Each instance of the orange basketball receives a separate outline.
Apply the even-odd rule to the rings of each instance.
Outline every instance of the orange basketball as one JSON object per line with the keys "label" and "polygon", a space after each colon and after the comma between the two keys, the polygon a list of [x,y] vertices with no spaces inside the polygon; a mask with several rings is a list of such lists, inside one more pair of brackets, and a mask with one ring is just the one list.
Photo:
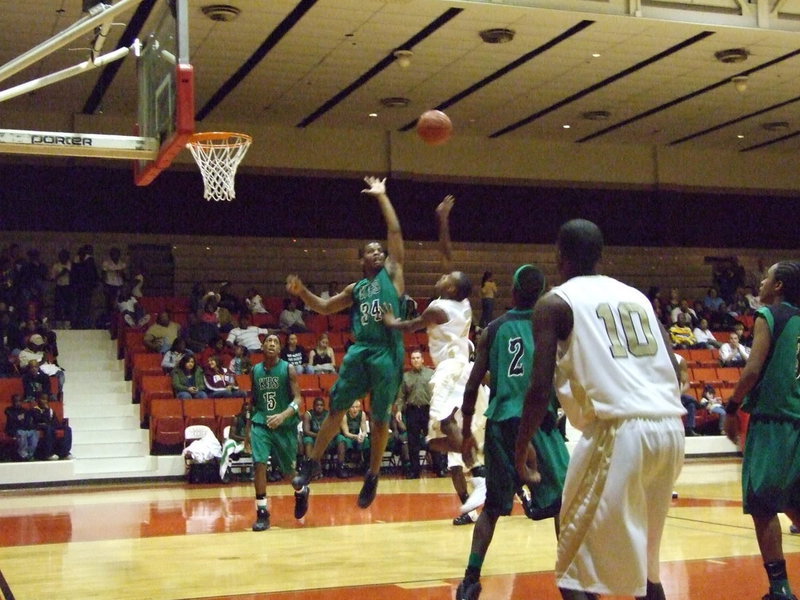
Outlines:
{"label": "orange basketball", "polygon": [[418,119],[416,129],[419,136],[424,142],[430,145],[439,145],[444,143],[451,137],[453,130],[452,122],[444,112],[437,110],[428,110],[421,115]]}

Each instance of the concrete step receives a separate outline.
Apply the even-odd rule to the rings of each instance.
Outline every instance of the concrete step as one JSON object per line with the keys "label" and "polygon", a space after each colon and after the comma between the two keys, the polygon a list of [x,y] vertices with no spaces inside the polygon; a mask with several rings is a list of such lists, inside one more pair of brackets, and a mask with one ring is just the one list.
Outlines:
{"label": "concrete step", "polygon": [[132,404],[130,393],[124,392],[101,392],[94,391],[78,393],[69,396],[69,403],[70,407],[75,406],[96,406],[119,405],[127,405]]}
{"label": "concrete step", "polygon": [[72,450],[73,455],[82,459],[105,458],[127,458],[149,456],[149,450],[146,443],[140,440],[133,442],[119,442],[97,443],[92,436],[82,436],[86,439],[90,439],[89,443],[81,443],[79,438],[74,439]]}
{"label": "concrete step", "polygon": [[124,473],[126,477],[130,476],[130,472],[135,472],[152,473],[156,471],[158,462],[155,457],[149,456],[136,456],[134,457],[90,458],[77,458],[72,461],[75,462],[75,474],[81,476],[109,477],[120,476]]}
{"label": "concrete step", "polygon": [[123,430],[80,430],[76,436],[73,430],[73,439],[74,445],[80,444],[82,445],[118,443],[122,443],[129,444],[133,443],[144,444],[146,451],[149,440],[149,430],[134,428]]}
{"label": "concrete step", "polygon": [[82,346],[74,348],[64,348],[59,341],[59,362],[66,369],[82,364],[87,364],[99,361],[107,361],[111,363],[123,362],[117,359],[116,345],[105,343],[97,347],[90,347]]}
{"label": "concrete step", "polygon": [[109,417],[104,415],[100,416],[84,416],[70,417],[70,425],[73,429],[73,432],[78,431],[96,432],[109,431],[116,431],[128,429],[134,429],[138,430],[140,423],[139,415],[137,411],[135,415]]}
{"label": "concrete step", "polygon": [[[93,417],[97,418],[106,417],[121,417],[136,416],[138,419],[139,411],[139,406],[131,404],[119,405],[112,404],[102,407],[102,410],[95,406],[80,404],[72,404],[65,401],[65,415],[71,419],[74,417]],[[74,430],[76,426],[71,424]]]}
{"label": "concrete step", "polygon": [[130,398],[131,392],[131,382],[127,382],[122,380],[101,382],[97,381],[90,381],[78,379],[72,382],[68,372],[64,387],[64,391],[67,401],[77,397],[83,393],[89,392],[92,393],[126,393]]}
{"label": "concrete step", "polygon": [[90,387],[102,383],[118,383],[121,379],[121,373],[114,371],[104,371],[99,369],[89,370],[70,370],[66,370],[65,382],[65,386],[67,381],[83,387]]}
{"label": "concrete step", "polygon": [[67,360],[59,360],[59,364],[64,368],[66,373],[71,374],[77,372],[95,372],[100,371],[118,373],[121,379],[124,372],[124,366],[123,361],[117,361],[116,358],[99,358],[95,352],[86,360],[74,360],[74,356]]}

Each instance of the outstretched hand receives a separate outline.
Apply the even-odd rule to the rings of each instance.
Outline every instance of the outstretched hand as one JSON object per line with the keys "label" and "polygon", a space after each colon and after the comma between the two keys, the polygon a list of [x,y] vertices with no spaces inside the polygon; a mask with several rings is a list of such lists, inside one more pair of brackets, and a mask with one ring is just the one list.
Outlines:
{"label": "outstretched hand", "polygon": [[385,195],[386,193],[386,178],[381,178],[370,176],[364,177],[364,180],[369,187],[362,190],[362,193],[374,196]]}
{"label": "outstretched hand", "polygon": [[516,461],[516,466],[517,472],[523,483],[530,484],[538,484],[541,480],[541,475],[538,470],[538,461],[534,447],[529,443],[527,446],[527,450],[525,455],[521,457],[517,454]]}
{"label": "outstretched hand", "polygon": [[441,219],[447,219],[455,201],[455,197],[448,194],[436,208],[436,212],[437,216]]}
{"label": "outstretched hand", "polygon": [[730,441],[738,446],[739,431],[740,427],[738,414],[731,414],[733,415],[728,415],[725,421],[725,435]]}
{"label": "outstretched hand", "polygon": [[386,326],[390,327],[397,323],[398,321],[397,317],[394,314],[392,305],[389,303],[385,303],[381,305],[382,315],[382,320]]}
{"label": "outstretched hand", "polygon": [[304,286],[303,282],[298,276],[294,275],[288,275],[286,281],[286,289],[288,293],[294,296],[299,296],[301,293]]}

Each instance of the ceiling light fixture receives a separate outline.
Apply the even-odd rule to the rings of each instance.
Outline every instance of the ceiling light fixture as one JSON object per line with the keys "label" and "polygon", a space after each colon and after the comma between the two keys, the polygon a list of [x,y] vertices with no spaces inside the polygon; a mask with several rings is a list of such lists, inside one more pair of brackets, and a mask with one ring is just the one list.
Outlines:
{"label": "ceiling light fixture", "polygon": [[562,125],[562,128],[565,129],[570,129],[571,127],[571,125],[567,124]]}
{"label": "ceiling light fixture", "polygon": [[731,79],[737,92],[742,93],[746,93],[748,86],[748,76],[736,76]]}
{"label": "ceiling light fixture", "polygon": [[729,49],[717,51],[714,55],[717,60],[723,63],[729,64],[742,62],[748,59],[749,53],[745,48],[734,48],[733,49]]}
{"label": "ceiling light fixture", "polygon": [[413,56],[413,51],[404,49],[399,49],[394,51],[393,55],[400,67],[404,69],[408,68],[411,64],[411,59]]}
{"label": "ceiling light fixture", "polygon": [[214,5],[208,5],[201,8],[202,13],[208,18],[214,21],[221,22],[230,22],[236,19],[240,15],[241,11],[238,7],[226,4],[216,4]]}
{"label": "ceiling light fixture", "polygon": [[402,108],[408,106],[410,103],[410,99],[405,97],[386,97],[380,99],[380,104],[388,108]]}
{"label": "ceiling light fixture", "polygon": [[789,123],[786,121],[776,121],[772,122],[768,122],[761,125],[762,129],[772,132],[777,132],[784,131],[789,129]]}
{"label": "ceiling light fixture", "polygon": [[599,121],[606,120],[610,117],[610,112],[606,110],[596,110],[594,111],[587,111],[581,114],[582,118],[589,120],[595,121]]}
{"label": "ceiling light fixture", "polygon": [[511,42],[515,35],[515,31],[507,28],[491,28],[479,32],[480,37],[485,43],[492,44],[499,44]]}

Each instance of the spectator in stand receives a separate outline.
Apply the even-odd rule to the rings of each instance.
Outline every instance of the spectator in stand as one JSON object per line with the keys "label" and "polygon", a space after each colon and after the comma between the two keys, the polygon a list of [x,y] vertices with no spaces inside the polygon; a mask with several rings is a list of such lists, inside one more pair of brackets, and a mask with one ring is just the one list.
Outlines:
{"label": "spectator in stand", "polygon": [[219,356],[213,355],[207,360],[207,366],[204,371],[206,394],[212,398],[235,397],[246,397],[246,393],[240,390],[237,384],[234,376],[227,368],[223,367]]}
{"label": "spectator in stand", "polygon": [[93,246],[88,244],[80,247],[71,269],[71,282],[74,298],[74,315],[72,321],[72,327],[80,329],[86,329],[92,327],[92,298],[99,279],[96,265],[93,255]]}
{"label": "spectator in stand", "polygon": [[752,332],[746,332],[744,324],[738,321],[734,324],[733,332],[739,337],[739,343],[750,348],[752,345]]}
{"label": "spectator in stand", "polygon": [[133,328],[138,328],[143,327],[149,323],[151,319],[151,315],[146,313],[136,297],[133,293],[130,285],[125,284],[119,293],[117,307],[126,325]]}
{"label": "spectator in stand", "polygon": [[303,333],[308,331],[302,317],[302,312],[298,307],[296,301],[292,298],[286,298],[284,301],[284,308],[279,317],[279,326],[284,332],[291,333]]}
{"label": "spectator in stand", "polygon": [[242,314],[239,320],[239,325],[230,330],[227,337],[227,344],[232,347],[236,345],[244,346],[249,352],[258,352],[261,348],[262,342],[259,336],[263,335],[265,336],[269,334],[269,329],[261,328],[251,324],[250,317],[246,314]]}
{"label": "spectator in stand", "polygon": [[70,253],[67,249],[61,249],[58,254],[58,260],[52,265],[50,273],[50,278],[54,283],[54,316],[57,328],[69,328],[73,310],[73,299],[70,281],[72,263]]}
{"label": "spectator in stand", "polygon": [[673,324],[678,321],[678,315],[683,314],[686,318],[686,325],[690,327],[695,326],[699,321],[698,314],[690,307],[687,299],[682,299],[677,307],[673,308],[670,315]]}
{"label": "spectator in stand", "polygon": [[744,291],[744,296],[748,306],[748,310],[746,314],[754,314],[755,311],[762,306],[759,297],[753,294],[753,290],[757,289],[750,286],[745,286]]}
{"label": "spectator in stand", "polygon": [[158,315],[155,323],[150,326],[146,331],[143,338],[143,344],[149,349],[156,352],[164,353],[170,349],[174,341],[180,334],[180,325],[176,322],[172,321],[170,317],[170,313],[166,311],[162,311]]}
{"label": "spectator in stand", "polygon": [[[314,443],[323,421],[328,416],[329,411],[325,409],[324,399],[321,397],[315,397],[312,410],[306,411],[303,417],[303,450],[306,457],[310,456]],[[335,442],[332,440],[326,452],[326,455],[334,446]]]}
{"label": "spectator in stand", "polygon": [[213,291],[208,291],[203,297],[202,302],[202,312],[200,315],[201,320],[207,323],[213,324],[219,327],[219,317],[218,312],[220,295]]}
{"label": "spectator in stand", "polygon": [[6,422],[5,427],[5,434],[17,442],[17,452],[19,459],[24,461],[33,460],[39,439],[39,433],[35,425],[32,412],[28,407],[24,406],[19,394],[14,394],[11,398],[11,405],[5,409]]}
{"label": "spectator in stand", "polygon": [[676,308],[680,306],[681,297],[679,288],[671,288],[670,293],[670,297],[669,301],[665,304],[665,311],[671,318],[672,311]]}
{"label": "spectator in stand", "polygon": [[308,361],[313,373],[332,373],[336,372],[336,363],[334,351],[330,345],[329,337],[327,333],[322,333],[319,337],[316,347],[310,351]]}
{"label": "spectator in stand", "polygon": [[172,371],[172,378],[173,388],[177,398],[181,399],[200,398],[208,398],[205,390],[205,381],[203,370],[197,365],[196,360],[193,355],[185,355],[180,360],[177,367]]}
{"label": "spectator in stand", "polygon": [[697,341],[687,321],[686,313],[678,312],[676,323],[669,328],[669,334],[674,349],[689,349],[697,347]]}
{"label": "spectator in stand", "polygon": [[695,430],[696,422],[696,411],[701,406],[693,394],[692,395],[689,378],[688,367],[685,359],[680,354],[674,354],[679,367],[680,400],[682,405],[687,411],[684,424],[686,437],[693,437],[699,435]]}
{"label": "spectator in stand", "polygon": [[12,319],[12,314],[8,312],[7,307],[4,303],[0,303],[0,345],[8,349],[9,352],[17,355],[24,345],[21,332],[17,324]]}
{"label": "spectator in stand", "polygon": [[25,310],[29,302],[35,302],[41,304],[44,296],[44,287],[49,275],[47,267],[41,262],[40,253],[38,249],[29,249],[27,252],[27,260],[22,263],[17,274],[17,280],[16,284],[17,288],[19,304],[18,309]]}
{"label": "spectator in stand", "polygon": [[33,422],[41,434],[36,454],[39,458],[48,460],[67,459],[72,458],[71,452],[72,442],[72,431],[65,421],[61,421],[49,404],[49,395],[42,391],[36,399],[36,405],[33,409]]}
{"label": "spectator in stand", "polygon": [[752,314],[749,303],[745,295],[745,291],[743,286],[738,286],[732,299],[728,306],[728,311],[730,315],[734,317],[743,316],[748,314]]}
{"label": "spectator in stand", "polygon": [[711,312],[717,312],[725,308],[725,301],[719,296],[717,288],[711,287],[707,290],[707,294],[703,300],[703,305],[705,309]]}
{"label": "spectator in stand", "polygon": [[701,318],[700,322],[693,332],[698,347],[715,348],[719,348],[721,344],[715,337],[713,333],[709,328],[707,319]]}
{"label": "spectator in stand", "polygon": [[210,340],[216,340],[219,336],[219,330],[216,324],[204,321],[202,317],[204,313],[203,309],[198,309],[195,312],[189,315],[189,324],[187,329],[186,338],[187,346],[192,352],[197,353],[204,351],[208,345]]}
{"label": "spectator in stand", "polygon": [[34,402],[41,392],[45,392],[49,396],[51,392],[50,378],[40,371],[39,365],[37,361],[33,360],[26,365],[22,376],[23,392],[24,400]]}
{"label": "spectator in stand", "polygon": [[[131,294],[138,299],[143,297],[144,275],[139,271],[133,278],[131,290]],[[135,269],[133,272],[137,272]]]}
{"label": "spectator in stand", "polygon": [[337,477],[344,478],[350,477],[345,468],[346,454],[348,450],[358,452],[359,467],[363,466],[370,446],[370,440],[368,432],[368,421],[366,412],[362,410],[361,400],[355,400],[351,406],[342,417],[341,432],[336,436],[337,450]]}
{"label": "spectator in stand", "polygon": [[243,346],[237,344],[234,348],[234,355],[229,364],[229,370],[235,375],[246,375],[250,373],[252,369],[252,364],[249,355],[249,351]]}
{"label": "spectator in stand", "polygon": [[731,333],[728,342],[722,344],[719,350],[719,357],[721,366],[728,367],[743,367],[746,363],[750,354],[750,348],[740,343],[739,336],[735,333]]}
{"label": "spectator in stand", "polygon": [[485,328],[493,319],[494,300],[498,289],[491,271],[485,271],[482,277],[480,290],[481,302],[481,316],[479,324],[479,328]]}
{"label": "spectator in stand", "polygon": [[163,356],[161,363],[161,365],[165,373],[169,374],[178,364],[183,356],[187,354],[192,354],[192,352],[186,349],[186,341],[181,337],[177,337],[170,348]]}
{"label": "spectator in stand", "polygon": [[719,433],[724,436],[725,432],[725,422],[726,414],[723,400],[716,392],[714,386],[710,384],[706,384],[704,387],[703,396],[700,401],[700,405],[705,408],[711,413],[719,416]]}
{"label": "spectator in stand", "polygon": [[211,339],[205,349],[201,352],[195,354],[196,362],[203,368],[207,367],[209,359],[213,356],[218,356],[220,360],[220,366],[229,363],[233,356],[233,350],[227,346],[223,338],[216,337]]}
{"label": "spectator in stand", "polygon": [[121,290],[125,280],[127,265],[122,259],[120,249],[116,247],[112,247],[109,251],[109,256],[103,261],[101,266],[102,272],[103,288],[105,300],[105,311],[109,318],[117,308],[117,304]]}
{"label": "spectator in stand", "polygon": [[287,339],[287,342],[281,352],[281,358],[294,367],[297,374],[306,374],[313,373],[313,370],[308,363],[308,355],[306,349],[302,346],[298,345],[298,339],[296,333],[290,333]]}
{"label": "spectator in stand", "polygon": [[322,291],[320,294],[320,298],[329,299],[333,297],[341,291],[339,285],[337,281],[330,281],[326,290]]}
{"label": "spectator in stand", "polygon": [[230,282],[225,281],[220,283],[219,294],[219,307],[225,308],[232,314],[237,314],[244,312],[245,306],[244,302],[237,297],[231,290],[232,290]]}
{"label": "spectator in stand", "polygon": [[265,307],[263,303],[263,299],[259,292],[256,289],[251,287],[247,291],[244,300],[245,305],[251,314],[269,314],[269,311]]}
{"label": "spectator in stand", "polygon": [[55,360],[51,360],[46,353],[46,342],[43,336],[39,333],[35,333],[29,337],[27,344],[20,352],[18,356],[19,363],[22,367],[30,364],[31,361],[35,361],[39,366],[39,370],[47,376],[56,376],[59,384],[59,396],[62,395],[65,378],[63,369],[59,366]]}
{"label": "spectator in stand", "polygon": [[192,286],[189,297],[190,301],[190,307],[193,314],[204,308],[205,285],[201,282],[195,282]]}

